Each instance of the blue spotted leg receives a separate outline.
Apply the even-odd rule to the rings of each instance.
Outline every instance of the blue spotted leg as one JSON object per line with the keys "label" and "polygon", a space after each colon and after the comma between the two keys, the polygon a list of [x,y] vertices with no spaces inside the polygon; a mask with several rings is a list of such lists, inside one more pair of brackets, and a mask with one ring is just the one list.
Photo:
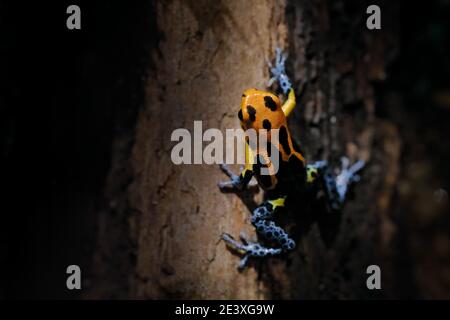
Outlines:
{"label": "blue spotted leg", "polygon": [[244,188],[244,184],[241,178],[230,170],[226,164],[219,164],[220,168],[230,179],[231,180],[219,182],[218,185],[220,189],[223,189],[228,187],[240,190]]}
{"label": "blue spotted leg", "polygon": [[324,178],[325,187],[330,201],[330,205],[332,209],[339,210],[342,206],[346,198],[348,188],[351,183],[359,181],[361,177],[356,173],[359,171],[365,166],[365,162],[361,159],[350,166],[350,160],[346,157],[341,157],[341,168],[339,173],[335,178],[329,167],[325,166],[323,178]]}
{"label": "blue spotted leg", "polygon": [[[248,171],[248,173],[244,175],[243,174],[237,175],[230,170],[226,164],[220,164],[219,166],[222,171],[231,179],[227,181],[222,181],[218,183],[218,187],[222,190],[229,189],[236,191],[241,191],[248,187],[251,188],[257,186],[257,183],[252,183],[251,180],[252,176],[252,172]],[[243,168],[241,168],[241,172],[243,172]]]}
{"label": "blue spotted leg", "polygon": [[292,251],[295,247],[295,243],[282,228],[278,226],[272,220],[277,205],[274,204],[280,199],[276,199],[275,201],[268,200],[254,210],[252,214],[251,222],[255,227],[257,232],[261,237],[274,243],[279,246],[273,248],[264,246],[257,242],[251,242],[247,240],[245,236],[241,234],[241,239],[243,243],[238,242],[228,234],[223,234],[222,238],[230,248],[244,255],[239,264],[238,268],[243,269],[247,264],[249,258],[252,257],[260,258],[277,255],[283,252]]}
{"label": "blue spotted leg", "polygon": [[252,242],[247,240],[246,235],[245,237],[242,233],[240,237],[242,242],[242,243],[237,242],[231,235],[225,233],[222,234],[222,238],[231,249],[236,251],[244,255],[240,261],[238,267],[241,270],[245,268],[247,264],[250,257],[259,257],[272,256],[277,255],[281,253],[281,248],[267,248],[256,242]]}
{"label": "blue spotted leg", "polygon": [[267,61],[272,76],[269,80],[267,84],[269,88],[277,80],[284,94],[288,94],[288,93],[292,87],[292,85],[286,73],[285,68],[285,63],[288,56],[287,53],[282,52],[281,48],[277,47],[275,50],[276,55],[275,60],[275,66],[273,66],[271,62]]}

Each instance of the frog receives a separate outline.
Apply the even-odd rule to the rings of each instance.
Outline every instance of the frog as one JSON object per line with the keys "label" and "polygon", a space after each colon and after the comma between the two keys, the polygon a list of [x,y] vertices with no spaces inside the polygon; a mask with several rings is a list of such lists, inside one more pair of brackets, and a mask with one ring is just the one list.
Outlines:
{"label": "frog", "polygon": [[[251,241],[245,234],[241,233],[240,242],[228,233],[222,233],[221,238],[231,250],[236,252],[242,256],[237,269],[242,270],[247,266],[250,259],[271,257],[291,252],[296,248],[296,242],[276,221],[277,214],[286,209],[286,205],[291,199],[296,200],[321,191],[327,203],[327,207],[330,211],[339,212],[345,203],[349,188],[354,183],[360,180],[359,172],[365,167],[365,160],[358,160],[352,165],[348,157],[341,157],[341,166],[337,175],[327,160],[321,160],[311,163],[307,162],[305,154],[292,135],[288,127],[287,120],[297,105],[295,90],[286,72],[286,66],[287,54],[277,47],[275,51],[275,64],[268,62],[269,70],[272,76],[267,83],[268,88],[278,83],[278,88],[281,94],[287,98],[282,104],[280,97],[274,92],[252,88],[244,90],[237,115],[242,129],[247,130],[266,131],[267,145],[252,143],[247,139],[245,144],[246,152],[245,164],[239,175],[233,173],[226,164],[220,164],[221,170],[228,176],[230,180],[218,182],[218,186],[221,191],[241,192],[249,186],[251,180],[255,178],[259,187],[265,192],[264,201],[252,211],[250,220],[255,229],[260,241]],[[278,159],[277,170],[266,170],[271,167],[267,160],[271,157],[271,149],[278,153]],[[269,133],[275,130],[277,134],[273,135]],[[300,207],[296,211],[302,211]]]}

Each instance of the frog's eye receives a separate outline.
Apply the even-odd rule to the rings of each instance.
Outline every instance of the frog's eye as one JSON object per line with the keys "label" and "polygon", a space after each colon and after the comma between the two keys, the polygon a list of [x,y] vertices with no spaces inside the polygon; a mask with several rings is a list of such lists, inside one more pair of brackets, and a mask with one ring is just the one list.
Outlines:
{"label": "frog's eye", "polygon": [[239,120],[242,121],[243,121],[243,117],[242,110],[239,110],[238,115]]}

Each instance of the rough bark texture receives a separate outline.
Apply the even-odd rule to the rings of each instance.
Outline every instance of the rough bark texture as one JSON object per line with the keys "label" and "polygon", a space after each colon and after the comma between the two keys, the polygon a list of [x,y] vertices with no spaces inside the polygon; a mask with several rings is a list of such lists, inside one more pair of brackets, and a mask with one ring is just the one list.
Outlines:
{"label": "rough bark texture", "polygon": [[256,281],[257,275],[253,269],[243,275],[235,272],[235,259],[226,251],[223,243],[218,241],[220,234],[225,231],[237,233],[246,227],[246,211],[238,199],[221,194],[217,188],[217,181],[222,178],[217,166],[197,165],[173,165],[170,155],[173,144],[169,142],[172,131],[178,128],[187,128],[192,131],[194,120],[202,120],[205,127],[224,129],[237,126],[235,115],[242,89],[251,85],[262,86],[266,77],[265,59],[273,48],[278,22],[283,12],[282,8],[269,1],[248,2],[240,1],[220,1],[212,3],[208,1],[171,1],[157,4],[158,29],[164,31],[164,40],[160,42],[158,53],[154,57],[157,62],[154,78],[149,79],[146,107],[140,115],[136,140],[131,161],[136,179],[130,187],[130,204],[136,213],[130,222],[136,235],[137,255],[135,274],[131,282],[131,291],[133,296],[144,298],[231,298],[251,299],[263,297],[264,286]]}
{"label": "rough bark texture", "polygon": [[[156,67],[149,76],[145,108],[140,113],[136,133],[136,138],[130,162],[132,182],[125,197],[131,211],[127,219],[131,240],[135,247],[136,262],[130,270],[128,296],[142,298],[230,298],[253,299],[264,297],[265,285],[257,279],[257,272],[252,269],[239,275],[236,270],[236,257],[226,250],[219,237],[222,232],[237,234],[242,230],[252,231],[247,222],[248,212],[237,196],[220,194],[216,183],[221,179],[225,179],[216,166],[200,165],[173,165],[170,156],[173,145],[170,141],[172,130],[179,128],[193,129],[193,120],[202,120],[204,128],[235,128],[239,125],[235,114],[243,88],[254,86],[263,87],[268,76],[266,62],[285,33],[284,25],[280,21],[284,15],[284,6],[270,1],[216,1],[161,1],[156,4],[157,25],[163,35],[158,47],[152,54]],[[100,250],[109,250],[106,245]]]}
{"label": "rough bark texture", "polygon": [[[100,216],[98,249],[95,255],[91,282],[96,284],[86,297],[252,299],[275,298],[330,298],[431,297],[445,295],[445,287],[417,275],[408,262],[415,260],[416,265],[442,270],[414,248],[414,236],[419,237],[401,212],[410,209],[411,181],[421,184],[427,178],[415,176],[416,170],[401,172],[404,140],[412,141],[418,137],[400,132],[402,116],[387,109],[406,110],[399,98],[382,88],[389,63],[395,58],[398,47],[398,9],[395,5],[383,6],[383,31],[368,31],[365,27],[365,10],[370,3],[351,4],[343,1],[186,1],[156,1],[155,14],[160,40],[150,53],[154,65],[149,69],[145,103],[139,114],[134,136],[116,139],[111,171],[105,197],[107,204]],[[361,158],[369,162],[362,177],[341,214],[332,214],[310,207],[300,208],[284,219],[299,244],[295,252],[281,259],[274,258],[255,264],[240,274],[236,269],[239,258],[226,249],[218,237],[224,232],[237,236],[242,231],[255,234],[248,220],[253,195],[242,197],[220,193],[215,184],[225,178],[215,165],[174,165],[170,159],[172,131],[177,128],[193,129],[193,120],[202,120],[204,128],[238,128],[236,114],[242,91],[250,87],[264,88],[268,77],[266,59],[272,59],[277,44],[289,51],[288,70],[298,94],[299,105],[289,123],[292,132],[302,144],[309,161],[327,158],[338,164],[340,155],[347,155],[353,160]],[[383,291],[369,291],[366,287],[366,267],[372,264],[380,265],[383,271]],[[442,241],[434,248],[444,256],[448,237],[440,232]]]}
{"label": "rough bark texture", "polygon": [[[156,4],[157,27],[162,33],[162,39],[151,55],[157,66],[150,72],[145,106],[140,114],[130,163],[132,182],[125,196],[128,205],[126,222],[136,261],[122,271],[128,275],[127,296],[141,298],[238,298],[242,299],[277,298],[360,297],[365,291],[365,268],[370,264],[374,249],[371,243],[377,230],[373,226],[378,208],[366,209],[377,195],[375,185],[382,189],[383,176],[374,172],[383,166],[382,161],[395,162],[389,167],[395,169],[399,144],[394,143],[391,157],[380,156],[377,164],[369,167],[364,176],[377,175],[381,181],[360,184],[355,197],[370,193],[364,200],[349,204],[341,217],[324,216],[322,226],[315,217],[313,222],[299,228],[300,240],[298,250],[286,259],[274,259],[240,273],[236,269],[238,257],[229,252],[218,238],[223,231],[237,236],[241,231],[254,234],[248,219],[250,213],[239,198],[232,194],[221,194],[216,186],[218,180],[225,179],[216,166],[200,165],[174,165],[170,159],[172,131],[177,128],[193,129],[193,120],[202,120],[205,128],[238,128],[236,113],[243,88],[252,87],[264,88],[268,77],[266,59],[272,59],[275,45],[286,46],[285,4],[273,1],[222,1],[212,3],[207,1],[163,1]],[[375,122],[373,92],[369,78],[378,76],[384,66],[384,51],[377,52],[368,59],[379,59],[379,70],[367,70],[367,61],[373,39],[364,42],[364,32],[352,30],[353,18],[342,22],[339,7],[333,8],[323,2],[300,2],[289,5],[288,13],[290,65],[297,91],[303,93],[299,109],[291,122],[291,130],[297,133],[310,159],[335,158],[346,153],[369,160],[376,125],[389,131],[389,125]],[[328,32],[335,27],[350,32],[349,40],[343,43],[344,36]],[[363,42],[358,51],[354,52],[354,40]],[[299,208],[298,215],[308,215],[307,209]],[[331,237],[326,244],[324,237]]]}
{"label": "rough bark texture", "polygon": [[[392,196],[393,183],[397,180],[401,142],[396,128],[390,123],[376,118],[375,111],[376,105],[373,82],[383,80],[385,76],[385,69],[392,57],[396,34],[391,15],[396,12],[395,6],[383,11],[383,32],[370,32],[364,27],[365,21],[360,14],[368,6],[367,2],[351,6],[346,2],[301,1],[289,3],[287,17],[293,78],[297,92],[301,93],[301,110],[296,110],[296,117],[291,126],[300,138],[309,160],[330,159],[337,165],[342,154],[349,156],[352,160],[363,159],[368,163],[363,175],[363,180],[355,189],[354,198],[350,198],[341,214],[320,213],[316,208],[299,208],[295,215],[312,216],[311,221],[297,221],[302,225],[299,229],[300,247],[297,253],[292,255],[292,261],[273,260],[267,271],[266,282],[272,284],[271,297],[282,298],[347,298],[376,297],[378,293],[367,290],[365,269],[372,264],[380,265],[384,271],[383,258],[377,255],[378,250],[384,254],[391,244],[394,230],[388,210]],[[383,234],[380,245],[374,239]]]}

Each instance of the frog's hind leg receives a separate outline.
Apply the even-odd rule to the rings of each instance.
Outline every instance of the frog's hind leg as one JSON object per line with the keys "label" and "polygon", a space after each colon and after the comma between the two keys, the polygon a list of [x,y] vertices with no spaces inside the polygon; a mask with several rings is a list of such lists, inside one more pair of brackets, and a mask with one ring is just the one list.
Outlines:
{"label": "frog's hind leg", "polygon": [[273,221],[271,219],[275,211],[279,207],[284,207],[284,198],[279,198],[277,199],[267,200],[260,206],[253,211],[252,218],[251,222],[255,227],[258,234],[265,239],[271,241],[275,243],[281,247],[282,251],[290,251],[295,248],[295,244],[294,240],[290,238],[286,232]]}
{"label": "frog's hind leg", "polygon": [[237,242],[234,238],[227,234],[223,234],[222,238],[231,249],[243,255],[243,257],[239,265],[239,269],[243,269],[246,265],[249,258],[254,257],[260,258],[277,255],[295,248],[295,244],[294,240],[290,239],[285,231],[271,220],[276,209],[284,206],[284,198],[275,199],[266,201],[260,206],[253,211],[251,220],[256,229],[257,233],[263,238],[271,241],[280,246],[278,247],[266,247],[257,242],[248,241],[245,236],[241,235],[242,243]]}
{"label": "frog's hind leg", "polygon": [[326,168],[323,176],[324,180],[325,188],[327,192],[330,203],[331,208],[337,210],[341,208],[346,198],[348,188],[351,183],[359,181],[361,177],[356,173],[359,171],[365,166],[365,162],[361,159],[350,166],[350,160],[346,157],[341,157],[341,168],[339,173],[335,178],[330,168]]}
{"label": "frog's hind leg", "polygon": [[237,268],[241,270],[245,268],[247,264],[250,257],[261,257],[272,256],[280,254],[283,251],[279,248],[267,248],[256,242],[252,242],[248,240],[242,233],[240,237],[242,243],[240,243],[234,239],[231,235],[224,233],[221,238],[225,241],[228,247],[237,252],[244,255],[239,264]]}

